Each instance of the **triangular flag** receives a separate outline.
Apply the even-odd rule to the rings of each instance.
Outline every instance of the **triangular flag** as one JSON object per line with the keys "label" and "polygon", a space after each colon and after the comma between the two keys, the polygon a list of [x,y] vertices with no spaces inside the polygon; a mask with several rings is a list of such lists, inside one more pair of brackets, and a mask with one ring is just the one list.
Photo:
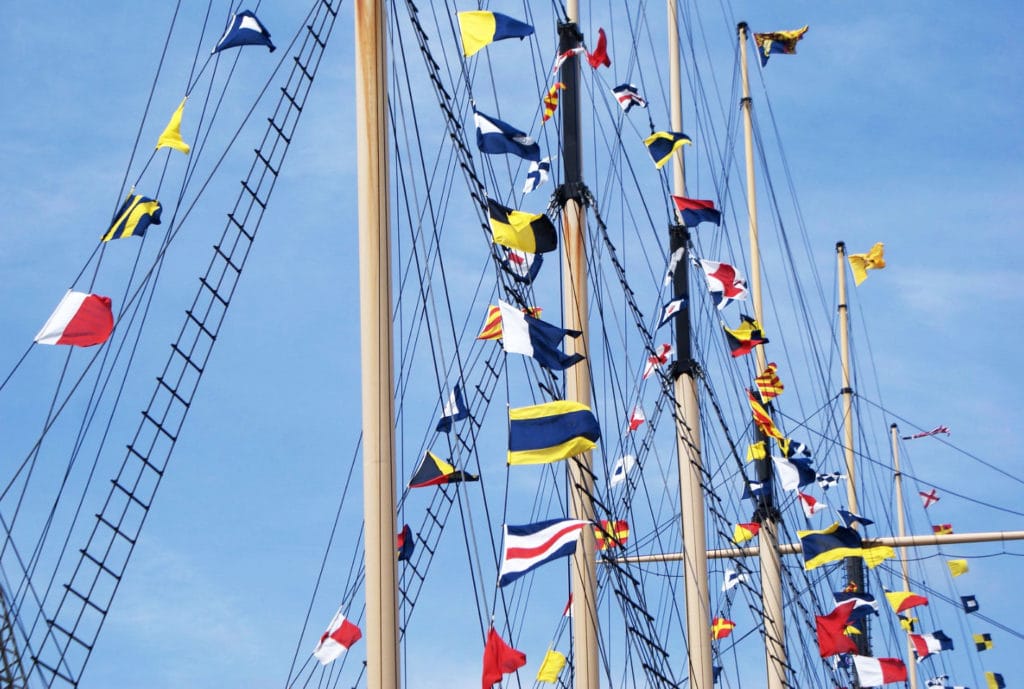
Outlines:
{"label": "triangular flag", "polygon": [[270,34],[258,19],[252,11],[244,10],[233,15],[224,34],[210,53],[216,53],[228,48],[250,45],[262,45],[267,47],[271,53],[276,49],[270,39]]}
{"label": "triangular flag", "polygon": [[190,146],[183,140],[180,129],[183,115],[183,111],[188,98],[186,95],[172,115],[167,125],[159,137],[156,145],[156,149],[167,147],[177,150],[187,155],[190,151]]}

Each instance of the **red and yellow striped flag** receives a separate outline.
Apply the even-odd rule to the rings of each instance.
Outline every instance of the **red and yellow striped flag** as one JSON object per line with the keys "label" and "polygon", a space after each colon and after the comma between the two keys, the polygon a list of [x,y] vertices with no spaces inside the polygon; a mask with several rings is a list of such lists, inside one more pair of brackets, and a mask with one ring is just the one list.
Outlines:
{"label": "red and yellow striped flag", "polygon": [[559,91],[565,89],[566,85],[560,81],[552,85],[543,99],[544,108],[544,112],[542,116],[542,123],[548,121],[553,115],[558,106],[559,98]]}
{"label": "red and yellow striped flag", "polygon": [[777,373],[777,366],[774,362],[768,364],[763,372],[762,372],[755,378],[754,382],[760,394],[761,400],[765,402],[781,394],[785,388]]}
{"label": "red and yellow striped flag", "polygon": [[[502,324],[500,308],[495,305],[489,305],[487,314],[483,327],[476,339],[481,340],[497,340],[502,338]],[[536,318],[540,318],[542,311],[542,307],[530,307],[532,308],[522,309],[526,315]]]}
{"label": "red and yellow striped flag", "polygon": [[778,439],[784,439],[784,436],[774,423],[767,411],[750,389],[747,389],[748,400],[751,408],[754,422],[764,435]]}

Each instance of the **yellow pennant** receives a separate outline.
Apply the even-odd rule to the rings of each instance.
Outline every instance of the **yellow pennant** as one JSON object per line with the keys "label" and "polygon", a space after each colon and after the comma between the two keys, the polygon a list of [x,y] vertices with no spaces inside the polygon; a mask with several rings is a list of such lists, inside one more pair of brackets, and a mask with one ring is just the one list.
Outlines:
{"label": "yellow pennant", "polygon": [[187,155],[190,151],[190,147],[183,139],[180,131],[183,113],[184,108],[188,97],[186,96],[172,115],[170,120],[158,139],[156,149],[167,147],[177,150]]}

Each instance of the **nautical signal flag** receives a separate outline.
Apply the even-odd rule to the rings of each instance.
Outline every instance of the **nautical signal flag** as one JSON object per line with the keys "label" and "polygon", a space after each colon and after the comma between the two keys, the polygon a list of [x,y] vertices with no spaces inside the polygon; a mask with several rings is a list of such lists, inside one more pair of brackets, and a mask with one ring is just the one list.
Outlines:
{"label": "nautical signal flag", "polygon": [[855,284],[859,286],[867,277],[867,270],[883,269],[886,265],[884,259],[884,244],[880,242],[874,245],[867,254],[850,254],[848,258],[854,277]]}
{"label": "nautical signal flag", "polygon": [[561,460],[593,449],[601,436],[598,423],[589,407],[574,401],[555,401],[538,405],[509,409],[509,446],[507,460],[508,465],[541,464]]}
{"label": "nautical signal flag", "polygon": [[1006,686],[1002,674],[993,672],[987,671],[985,673],[987,689],[1005,689]]}
{"label": "nautical signal flag", "polygon": [[501,247],[505,254],[501,261],[502,269],[512,276],[515,281],[524,284],[531,284],[536,278],[543,263],[542,255],[505,247]]}
{"label": "nautical signal flag", "polygon": [[575,551],[580,531],[591,523],[585,520],[562,520],[557,519],[522,525],[504,525],[503,553],[498,585],[505,586],[538,567],[553,560],[572,555]]}
{"label": "nautical signal flag", "polygon": [[554,251],[557,247],[557,233],[551,220],[544,214],[533,214],[505,207],[492,199],[488,199],[488,211],[493,243],[528,253],[536,254]]}
{"label": "nautical signal flag", "polygon": [[760,528],[760,524],[756,522],[750,522],[748,523],[739,523],[734,527],[733,540],[737,545],[753,539],[758,533]]}
{"label": "nautical signal flag", "polygon": [[953,641],[940,630],[927,634],[910,634],[909,637],[918,661],[922,660],[932,654],[940,652],[944,650],[954,650]]}
{"label": "nautical signal flag", "polygon": [[765,408],[756,397],[751,390],[747,389],[748,402],[751,409],[753,421],[759,430],[766,436],[783,440],[784,436],[776,426]]}
{"label": "nautical signal flag", "polygon": [[712,200],[692,199],[675,195],[671,195],[672,200],[679,211],[684,224],[690,227],[696,226],[703,222],[709,222],[719,226],[721,221],[721,213],[716,209]]}
{"label": "nautical signal flag", "polygon": [[692,144],[692,140],[684,133],[669,131],[659,131],[653,133],[643,141],[657,169],[661,169],[670,159],[674,152],[683,146]]}
{"label": "nautical signal flag", "polygon": [[722,591],[725,592],[733,588],[741,582],[747,581],[748,577],[746,573],[738,573],[735,571],[730,569],[725,571],[722,586]]}
{"label": "nautical signal flag", "polygon": [[511,38],[518,38],[522,39],[534,33],[534,27],[523,22],[499,13],[487,11],[465,11],[457,12],[464,57],[470,57],[486,46],[495,41]]}
{"label": "nautical signal flag", "polygon": [[819,486],[825,491],[832,487],[838,485],[839,481],[846,478],[845,476],[837,472],[830,472],[832,473],[820,474],[817,475],[816,480]]}
{"label": "nautical signal flag", "polygon": [[526,655],[520,651],[509,646],[498,634],[492,626],[488,632],[483,656],[482,689],[489,689],[496,683],[500,682],[505,674],[516,672],[520,668],[526,665]]}
{"label": "nautical signal flag", "polygon": [[478,481],[480,477],[456,469],[450,464],[442,460],[428,450],[421,461],[409,484],[409,488],[417,488],[454,483]]}
{"label": "nautical signal flag", "polygon": [[907,614],[899,614],[898,618],[901,629],[909,633],[913,632],[915,628],[915,625],[920,619]]}
{"label": "nautical signal flag", "polygon": [[165,128],[159,137],[155,148],[158,150],[165,147],[171,148],[179,151],[187,155],[190,151],[190,147],[183,139],[181,132],[181,125],[183,116],[183,112],[188,96],[185,96],[177,108],[174,112]]}
{"label": "nautical signal flag", "polygon": [[661,319],[658,325],[658,329],[671,321],[686,305],[686,297],[679,297],[668,302],[663,309]]}
{"label": "nautical signal flag", "polygon": [[646,420],[643,410],[640,406],[634,406],[628,420],[628,427],[627,432],[632,432],[637,430]]}
{"label": "nautical signal flag", "polygon": [[609,481],[609,487],[612,488],[625,481],[626,476],[636,463],[634,455],[625,455],[617,460],[613,467]]}
{"label": "nautical signal flag", "polygon": [[533,358],[542,366],[551,370],[564,370],[572,366],[585,358],[581,353],[566,354],[559,349],[566,336],[579,337],[580,331],[564,329],[536,318],[528,316],[519,309],[499,299],[502,327],[502,343],[504,352],[522,354]]}
{"label": "nautical signal flag", "polygon": [[754,380],[754,382],[762,401],[766,402],[780,395],[784,390],[784,386],[780,378],[777,373],[777,365],[773,362],[767,364],[765,370],[760,373]]}
{"label": "nautical signal flag", "polygon": [[638,89],[635,85],[628,83],[624,83],[614,87],[611,91],[622,110],[627,113],[635,106],[643,108],[647,108],[647,102],[639,93]]}
{"label": "nautical signal flag", "polygon": [[900,613],[920,605],[929,605],[928,598],[908,591],[896,592],[890,592],[886,591],[885,595],[890,605],[895,613]]}
{"label": "nautical signal flag", "polygon": [[940,434],[950,435],[950,431],[947,426],[941,425],[929,431],[921,432],[906,436],[902,436],[903,441],[904,440],[916,439],[933,436]]}
{"label": "nautical signal flag", "polygon": [[701,259],[700,263],[704,272],[708,288],[717,309],[721,310],[736,300],[747,300],[748,292],[746,281],[740,278],[735,268],[729,264]]}
{"label": "nautical signal flag", "polygon": [[587,58],[589,63],[592,68],[596,69],[601,66],[610,67],[611,61],[607,51],[607,38],[604,29],[599,27],[597,44],[593,52],[587,52]]}
{"label": "nautical signal flag", "polygon": [[973,640],[978,652],[982,652],[991,649],[995,646],[989,633],[984,633],[980,634],[973,634]]}
{"label": "nautical signal flag", "polygon": [[874,524],[873,520],[868,519],[862,516],[844,509],[839,509],[837,512],[846,527],[850,528],[854,528],[855,524],[859,523],[863,526],[868,526]]}
{"label": "nautical signal flag", "polygon": [[779,447],[784,457],[791,458],[799,455],[805,458],[811,458],[811,450],[804,443],[787,438],[777,438]]}
{"label": "nautical signal flag", "polygon": [[968,561],[965,559],[955,559],[947,561],[947,565],[950,571],[952,577],[957,577],[969,571]]}
{"label": "nautical signal flag", "polygon": [[886,559],[896,556],[894,550],[888,546],[865,546],[858,532],[835,523],[828,528],[821,530],[798,531],[796,535],[800,538],[805,570],[810,571],[824,564],[837,561],[849,557],[862,557],[869,568],[873,568]]}
{"label": "nautical signal flag", "polygon": [[548,180],[551,166],[551,157],[545,157],[538,161],[532,161],[529,166],[527,174],[527,178],[523,190],[524,194],[532,192],[542,185]]}
{"label": "nautical signal flag", "polygon": [[849,601],[835,607],[832,612],[824,616],[815,616],[816,632],[820,657],[824,658],[843,653],[857,652],[857,646],[845,633],[849,622],[851,613],[855,605],[854,601]]}
{"label": "nautical signal flag", "polygon": [[854,605],[850,613],[849,622],[857,622],[871,614],[878,614],[878,603],[874,596],[865,593],[851,592],[837,592],[833,594],[836,607],[852,601]]}
{"label": "nautical signal flag", "polygon": [[789,458],[773,456],[772,458],[781,487],[785,490],[797,490],[816,481],[816,472],[810,464],[810,460],[803,458]]}
{"label": "nautical signal flag", "polygon": [[746,461],[763,460],[767,458],[767,446],[766,442],[762,440],[748,445],[746,455]]}
{"label": "nautical signal flag", "polygon": [[396,542],[396,547],[398,556],[397,560],[401,562],[410,560],[415,550],[415,540],[413,536],[411,528],[406,524],[397,535]]}
{"label": "nautical signal flag", "polygon": [[940,500],[936,490],[934,488],[927,492],[919,491],[919,496],[921,497],[923,504],[926,509],[936,502]]}
{"label": "nautical signal flag", "polygon": [[661,344],[657,349],[655,355],[648,357],[642,376],[643,381],[648,379],[651,374],[663,365],[667,364],[674,351],[672,345],[668,344]]}
{"label": "nautical signal flag", "polygon": [[733,621],[723,617],[716,617],[713,618],[711,630],[712,639],[717,640],[727,638],[732,632],[736,625]]}
{"label": "nautical signal flag", "polygon": [[161,224],[162,207],[159,201],[129,192],[124,202],[113,218],[110,228],[101,237],[102,241],[107,242],[111,240],[133,236],[143,236],[150,224]]}
{"label": "nautical signal flag", "polygon": [[732,356],[737,357],[750,353],[755,346],[765,344],[770,341],[765,337],[760,324],[750,316],[740,314],[741,324],[735,330],[723,326]]}
{"label": "nautical signal flag", "polygon": [[938,524],[932,526],[934,535],[948,535],[953,534],[953,529],[952,524],[946,523],[944,524]]}
{"label": "nautical signal flag", "polygon": [[553,115],[557,108],[559,100],[559,91],[565,89],[566,85],[561,82],[555,82],[549,89],[543,99],[544,110],[542,116],[542,123],[547,122]]}
{"label": "nautical signal flag", "polygon": [[468,407],[463,397],[460,384],[456,383],[448,401],[443,407],[442,411],[442,415],[435,429],[436,431],[447,433],[451,431],[454,422],[464,420],[470,416]]}
{"label": "nautical signal flag", "polygon": [[965,613],[969,614],[977,611],[981,608],[974,595],[968,595],[966,596],[961,596],[961,600]]}
{"label": "nautical signal flag", "polygon": [[663,282],[663,287],[667,287],[672,284],[677,266],[679,262],[685,254],[685,247],[679,247],[671,254],[665,276]]}
{"label": "nautical signal flag", "polygon": [[761,33],[754,33],[754,40],[759,53],[762,66],[766,65],[771,54],[796,54],[796,45],[810,28],[806,26],[795,30]]}
{"label": "nautical signal flag", "polygon": [[828,505],[824,503],[819,502],[813,497],[798,491],[797,494],[798,500],[802,507],[806,517],[810,518],[812,516],[817,513],[828,509]]}
{"label": "nautical signal flag", "polygon": [[[496,305],[489,305],[484,324],[476,339],[481,340],[497,340],[501,339],[503,335],[501,313],[500,307]],[[538,307],[529,307],[522,310],[525,315],[536,318],[540,317],[542,313],[542,308]]]}
{"label": "nautical signal flag", "polygon": [[212,50],[211,55],[225,49],[250,45],[262,45],[267,47],[271,53],[276,49],[271,41],[270,34],[254,13],[248,10],[244,10],[234,14],[224,34]]}
{"label": "nautical signal flag", "polygon": [[541,157],[539,144],[525,133],[498,119],[484,114],[474,110],[474,119],[478,149],[483,153],[494,155],[508,153],[530,161],[539,161]]}
{"label": "nautical signal flag", "polygon": [[537,682],[556,683],[560,673],[567,663],[567,660],[565,655],[553,649],[548,649],[538,671],[536,678]]}
{"label": "nautical signal flag", "polygon": [[340,656],[362,637],[361,629],[345,618],[340,608],[321,637],[312,655],[323,665],[327,665]]}
{"label": "nautical signal flag", "polygon": [[907,668],[901,660],[894,658],[877,658],[853,655],[853,660],[856,671],[858,682],[861,687],[874,687],[893,682],[903,682],[907,680]]}
{"label": "nautical signal flag", "polygon": [[33,340],[38,344],[57,345],[68,345],[84,347],[105,343],[111,334],[114,324],[110,297],[69,290],[60,301],[55,310]]}
{"label": "nautical signal flag", "polygon": [[629,536],[629,525],[627,520],[617,520],[613,521],[605,520],[600,520],[600,526],[594,525],[594,531],[597,549],[602,551],[614,548],[620,548],[625,547]]}
{"label": "nautical signal flag", "polygon": [[746,481],[742,492],[741,499],[756,499],[770,494],[770,485],[766,482]]}
{"label": "nautical signal flag", "polygon": [[561,53],[557,56],[553,67],[552,74],[557,74],[566,60],[567,60],[571,57],[586,53],[585,48],[581,47],[575,47]]}

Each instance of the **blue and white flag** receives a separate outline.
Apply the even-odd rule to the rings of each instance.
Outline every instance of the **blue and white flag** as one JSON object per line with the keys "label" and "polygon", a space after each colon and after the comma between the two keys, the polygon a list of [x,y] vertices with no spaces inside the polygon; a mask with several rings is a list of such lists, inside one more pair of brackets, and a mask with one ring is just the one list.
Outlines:
{"label": "blue and white flag", "polygon": [[628,83],[623,83],[613,88],[612,92],[623,111],[627,113],[635,106],[646,108],[647,104],[646,100],[640,96],[638,89],[635,85]]}
{"label": "blue and white flag", "polygon": [[543,263],[543,254],[535,254],[516,249],[502,247],[505,253],[502,263],[502,268],[517,282],[530,285],[536,278]]}
{"label": "blue and white flag", "polygon": [[816,473],[810,464],[810,460],[799,458],[788,458],[773,456],[772,459],[781,485],[784,490],[797,490],[816,481]]}
{"label": "blue and white flag", "polygon": [[685,254],[685,247],[679,247],[671,254],[665,277],[663,281],[663,287],[667,287],[672,284],[675,272],[679,262]]}
{"label": "blue and white flag", "polygon": [[878,614],[878,603],[874,596],[865,593],[849,592],[835,592],[833,595],[835,603],[835,608],[850,601],[854,601],[854,605],[850,612],[849,618],[849,622],[857,622],[871,614]]}
{"label": "blue and white flag", "polygon": [[609,481],[609,487],[612,488],[625,481],[627,475],[634,465],[636,461],[634,455],[625,455],[617,460],[613,467]]}
{"label": "blue and white flag", "polygon": [[500,154],[509,153],[530,161],[540,161],[540,147],[533,138],[502,121],[474,110],[477,144],[480,151],[489,154]]}
{"label": "blue and white flag", "polygon": [[454,422],[463,420],[469,417],[469,410],[463,397],[460,384],[456,383],[448,401],[444,406],[442,412],[442,416],[436,427],[436,431],[447,433],[451,431]]}
{"label": "blue and white flag", "polygon": [[871,520],[846,510],[842,509],[838,509],[837,512],[847,528],[853,528],[856,523],[858,522],[864,526],[872,525],[874,522]]}
{"label": "blue and white flag", "polygon": [[657,327],[660,328],[672,320],[674,316],[684,308],[686,304],[686,300],[683,296],[667,303],[663,309],[662,316],[660,321]]}
{"label": "blue and white flag", "polygon": [[509,353],[517,353],[532,357],[541,365],[552,370],[564,370],[584,359],[584,356],[578,353],[568,355],[561,351],[560,347],[565,336],[578,337],[581,331],[569,330],[544,322],[538,318],[529,317],[519,309],[499,299],[499,304],[502,320],[502,342],[504,350]]}
{"label": "blue and white flag", "polygon": [[270,39],[270,34],[258,19],[253,12],[246,10],[234,14],[224,34],[210,53],[216,53],[228,48],[250,45],[262,45],[267,47],[271,53],[276,49]]}
{"label": "blue and white flag", "polygon": [[742,494],[740,499],[754,499],[762,497],[769,494],[770,486],[764,482],[748,481],[750,482],[745,482]]}
{"label": "blue and white flag", "polygon": [[539,161],[535,161],[530,164],[525,185],[522,193],[531,193],[548,180],[551,166],[551,161],[550,157],[545,157]]}
{"label": "blue and white flag", "polygon": [[572,555],[575,551],[579,534],[590,522],[583,520],[555,520],[523,525],[505,525],[504,532],[503,553],[498,585],[503,586],[515,580],[541,565],[558,558]]}
{"label": "blue and white flag", "polygon": [[739,584],[739,583],[747,580],[747,575],[739,573],[730,569],[725,572],[722,588],[723,592],[727,591]]}
{"label": "blue and white flag", "polygon": [[826,491],[830,488],[838,485],[839,481],[846,478],[845,475],[838,472],[830,472],[832,473],[820,474],[817,475],[816,480],[819,486]]}

